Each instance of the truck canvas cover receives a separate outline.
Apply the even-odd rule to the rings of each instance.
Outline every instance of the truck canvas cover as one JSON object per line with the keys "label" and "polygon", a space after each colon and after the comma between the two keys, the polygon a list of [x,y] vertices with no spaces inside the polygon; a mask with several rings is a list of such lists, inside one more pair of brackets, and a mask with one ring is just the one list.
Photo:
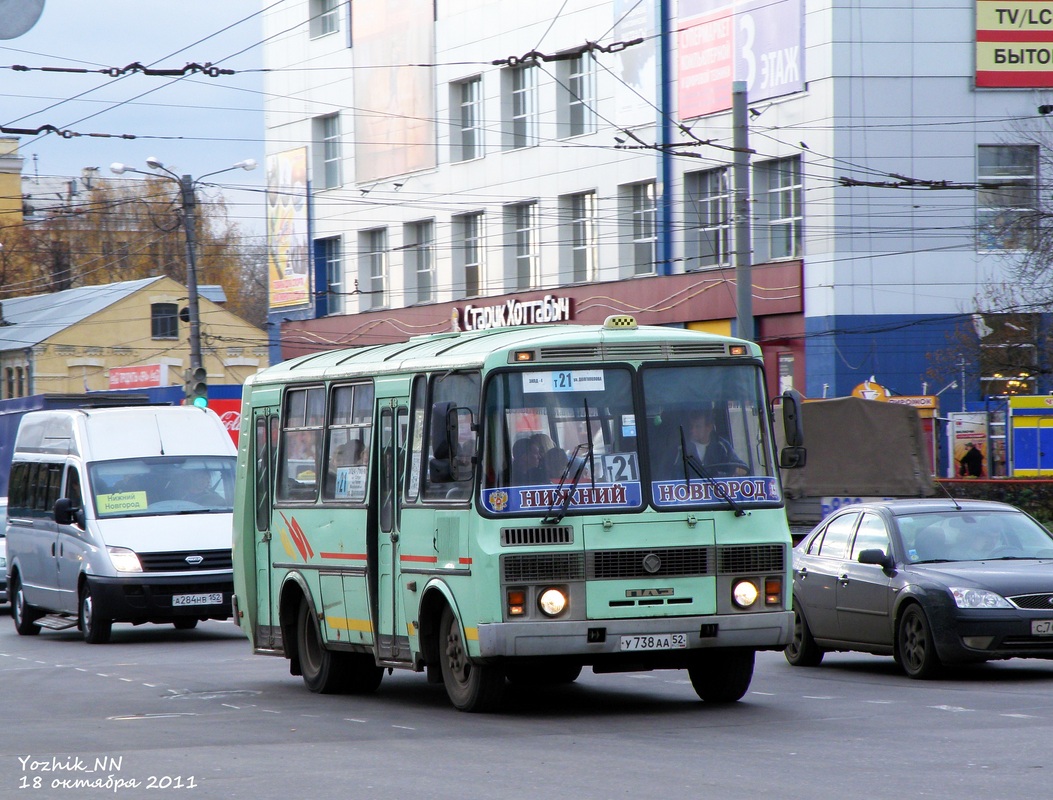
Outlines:
{"label": "truck canvas cover", "polygon": [[932,475],[927,465],[928,458],[923,429],[917,411],[909,406],[852,397],[804,402],[801,410],[807,451],[807,462],[804,468],[782,471],[785,494],[790,498],[825,496],[890,496],[911,497],[928,496],[934,492]]}

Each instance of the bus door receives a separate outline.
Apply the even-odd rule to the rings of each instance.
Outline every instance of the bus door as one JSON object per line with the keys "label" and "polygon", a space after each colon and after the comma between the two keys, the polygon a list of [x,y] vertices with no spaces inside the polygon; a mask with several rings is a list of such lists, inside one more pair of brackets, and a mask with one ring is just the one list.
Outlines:
{"label": "bus door", "polygon": [[254,427],[253,455],[254,463],[254,527],[256,586],[256,611],[257,629],[254,633],[257,646],[267,650],[281,644],[276,641],[276,630],[272,623],[273,602],[271,572],[271,514],[274,470],[279,428],[278,408],[261,408],[254,411],[253,421]]}
{"label": "bus door", "polygon": [[398,588],[401,555],[400,538],[401,504],[399,488],[406,442],[405,420],[408,416],[408,409],[396,399],[380,401],[388,404],[380,410],[377,493],[378,553],[377,645],[379,659],[383,661],[407,661],[411,657],[404,613]]}

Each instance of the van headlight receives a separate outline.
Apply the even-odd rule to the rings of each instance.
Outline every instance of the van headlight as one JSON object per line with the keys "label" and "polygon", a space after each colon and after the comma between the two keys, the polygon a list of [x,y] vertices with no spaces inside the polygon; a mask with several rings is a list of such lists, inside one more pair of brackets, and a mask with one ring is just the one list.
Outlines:
{"label": "van headlight", "polygon": [[106,547],[112,564],[118,572],[143,572],[142,567],[137,555],[135,552],[127,548],[117,547]]}

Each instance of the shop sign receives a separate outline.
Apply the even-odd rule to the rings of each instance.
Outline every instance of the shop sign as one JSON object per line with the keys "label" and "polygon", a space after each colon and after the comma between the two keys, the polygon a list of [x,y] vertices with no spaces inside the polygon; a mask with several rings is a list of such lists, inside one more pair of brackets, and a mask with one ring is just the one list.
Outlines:
{"label": "shop sign", "polygon": [[157,364],[149,364],[140,366],[124,367],[114,367],[109,369],[109,389],[113,390],[117,389],[144,388],[163,386],[167,384],[167,365]]}
{"label": "shop sign", "polygon": [[513,327],[546,323],[567,322],[572,318],[572,298],[547,295],[537,300],[520,300],[513,298],[501,304],[485,306],[466,305],[461,309],[454,309],[453,324],[455,330],[474,331],[505,327]]}

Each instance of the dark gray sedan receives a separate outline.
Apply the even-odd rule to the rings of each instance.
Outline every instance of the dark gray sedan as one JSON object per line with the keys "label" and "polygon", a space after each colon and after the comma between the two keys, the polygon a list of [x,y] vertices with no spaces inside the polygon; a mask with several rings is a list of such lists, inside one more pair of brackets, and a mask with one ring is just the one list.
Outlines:
{"label": "dark gray sedan", "polygon": [[932,678],[943,665],[1022,657],[1053,659],[1053,536],[1034,519],[1013,506],[991,502],[928,499],[874,502],[848,506],[828,517],[799,543],[793,553],[795,636],[784,652],[790,665],[818,666],[826,650],[857,651],[894,656],[905,672],[913,678]]}

